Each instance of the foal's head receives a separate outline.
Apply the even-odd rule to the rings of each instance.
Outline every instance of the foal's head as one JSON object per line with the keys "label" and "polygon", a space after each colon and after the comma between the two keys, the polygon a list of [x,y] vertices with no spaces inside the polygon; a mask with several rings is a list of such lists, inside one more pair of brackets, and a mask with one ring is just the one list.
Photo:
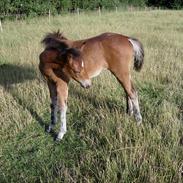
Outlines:
{"label": "foal's head", "polygon": [[77,48],[73,47],[73,41],[68,40],[67,38],[63,36],[63,34],[58,31],[59,32],[55,32],[47,34],[42,41],[42,42],[45,46],[47,50],[52,49],[56,49],[59,53],[59,59],[63,61],[64,63],[64,68],[65,72],[69,78],[72,78],[81,84],[82,87],[86,88],[90,87],[91,83],[91,82],[86,71],[82,56],[81,50],[84,48],[85,44],[85,42],[80,42],[82,43],[77,44]]}
{"label": "foal's head", "polygon": [[87,88],[89,88],[91,86],[91,82],[86,71],[85,66],[84,64],[82,55],[80,50],[76,48],[67,48],[65,51],[64,55],[66,62],[66,64],[65,69],[68,75],[75,80],[80,83],[82,87]]}

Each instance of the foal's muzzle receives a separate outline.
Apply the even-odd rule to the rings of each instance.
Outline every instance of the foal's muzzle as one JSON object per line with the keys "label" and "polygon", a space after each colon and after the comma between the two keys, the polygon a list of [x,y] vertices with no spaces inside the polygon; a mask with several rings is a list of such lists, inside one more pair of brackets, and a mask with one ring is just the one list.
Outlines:
{"label": "foal's muzzle", "polygon": [[81,86],[84,88],[90,88],[91,84],[91,80],[87,79],[89,80],[86,80],[80,81]]}

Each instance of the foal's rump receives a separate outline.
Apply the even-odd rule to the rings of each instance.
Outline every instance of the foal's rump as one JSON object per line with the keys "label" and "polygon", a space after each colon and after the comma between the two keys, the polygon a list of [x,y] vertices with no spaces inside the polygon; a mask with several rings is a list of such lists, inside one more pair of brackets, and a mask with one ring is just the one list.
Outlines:
{"label": "foal's rump", "polygon": [[[110,69],[117,67],[121,67],[123,64],[123,67],[129,67],[130,64],[132,59],[134,59],[134,68],[136,71],[140,71],[142,67],[144,59],[144,51],[142,43],[138,40],[134,38],[128,37],[121,34],[111,33],[105,33],[100,35],[93,38],[88,39],[87,43],[90,43],[92,52],[91,50],[91,55],[96,52],[99,53],[96,55],[101,55],[102,53]],[[97,49],[97,43],[98,45],[102,45],[101,49]],[[95,43],[95,46],[91,46],[94,45]]]}

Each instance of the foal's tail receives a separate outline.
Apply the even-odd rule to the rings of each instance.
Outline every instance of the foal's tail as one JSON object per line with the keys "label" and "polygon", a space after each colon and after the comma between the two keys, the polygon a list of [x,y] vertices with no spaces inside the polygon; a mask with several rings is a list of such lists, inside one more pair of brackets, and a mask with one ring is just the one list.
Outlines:
{"label": "foal's tail", "polygon": [[134,38],[130,38],[127,40],[129,40],[133,47],[134,55],[134,68],[136,71],[140,71],[143,65],[144,61],[144,51],[143,46],[141,42]]}

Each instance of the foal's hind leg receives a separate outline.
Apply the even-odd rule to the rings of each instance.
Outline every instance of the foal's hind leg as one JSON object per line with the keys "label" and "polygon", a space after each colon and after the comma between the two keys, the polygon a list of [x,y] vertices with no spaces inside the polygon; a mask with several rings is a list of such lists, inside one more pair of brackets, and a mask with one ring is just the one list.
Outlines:
{"label": "foal's hind leg", "polygon": [[48,82],[48,86],[50,94],[51,102],[50,106],[51,108],[51,121],[49,126],[47,130],[47,132],[50,132],[55,125],[57,121],[57,110],[58,112],[57,107],[57,94],[56,87],[55,83],[53,83],[49,81]]}
{"label": "foal's hind leg", "polygon": [[129,110],[128,109],[129,114],[134,114],[135,119],[139,125],[142,121],[142,117],[140,113],[140,110],[139,105],[137,92],[133,86],[131,81],[129,77],[128,76],[122,80],[122,84],[127,94],[128,99],[127,106]]}
{"label": "foal's hind leg", "polygon": [[131,100],[127,93],[126,94],[126,100],[127,108],[126,112],[130,115],[128,116],[132,116],[133,114],[133,105]]}
{"label": "foal's hind leg", "polygon": [[131,80],[130,81],[130,76],[129,72],[114,73],[113,71],[113,73],[117,78],[119,82],[120,82],[124,89],[126,93],[127,103],[127,111],[130,115],[134,114],[135,119],[139,125],[142,121],[142,117],[140,113],[140,110],[139,105],[137,92],[133,86]]}
{"label": "foal's hind leg", "polygon": [[138,99],[137,90],[136,92],[134,88],[133,91],[133,96],[131,97],[130,98],[132,102],[133,106],[133,110],[134,116],[138,124],[140,124],[142,121],[142,117],[140,111]]}

